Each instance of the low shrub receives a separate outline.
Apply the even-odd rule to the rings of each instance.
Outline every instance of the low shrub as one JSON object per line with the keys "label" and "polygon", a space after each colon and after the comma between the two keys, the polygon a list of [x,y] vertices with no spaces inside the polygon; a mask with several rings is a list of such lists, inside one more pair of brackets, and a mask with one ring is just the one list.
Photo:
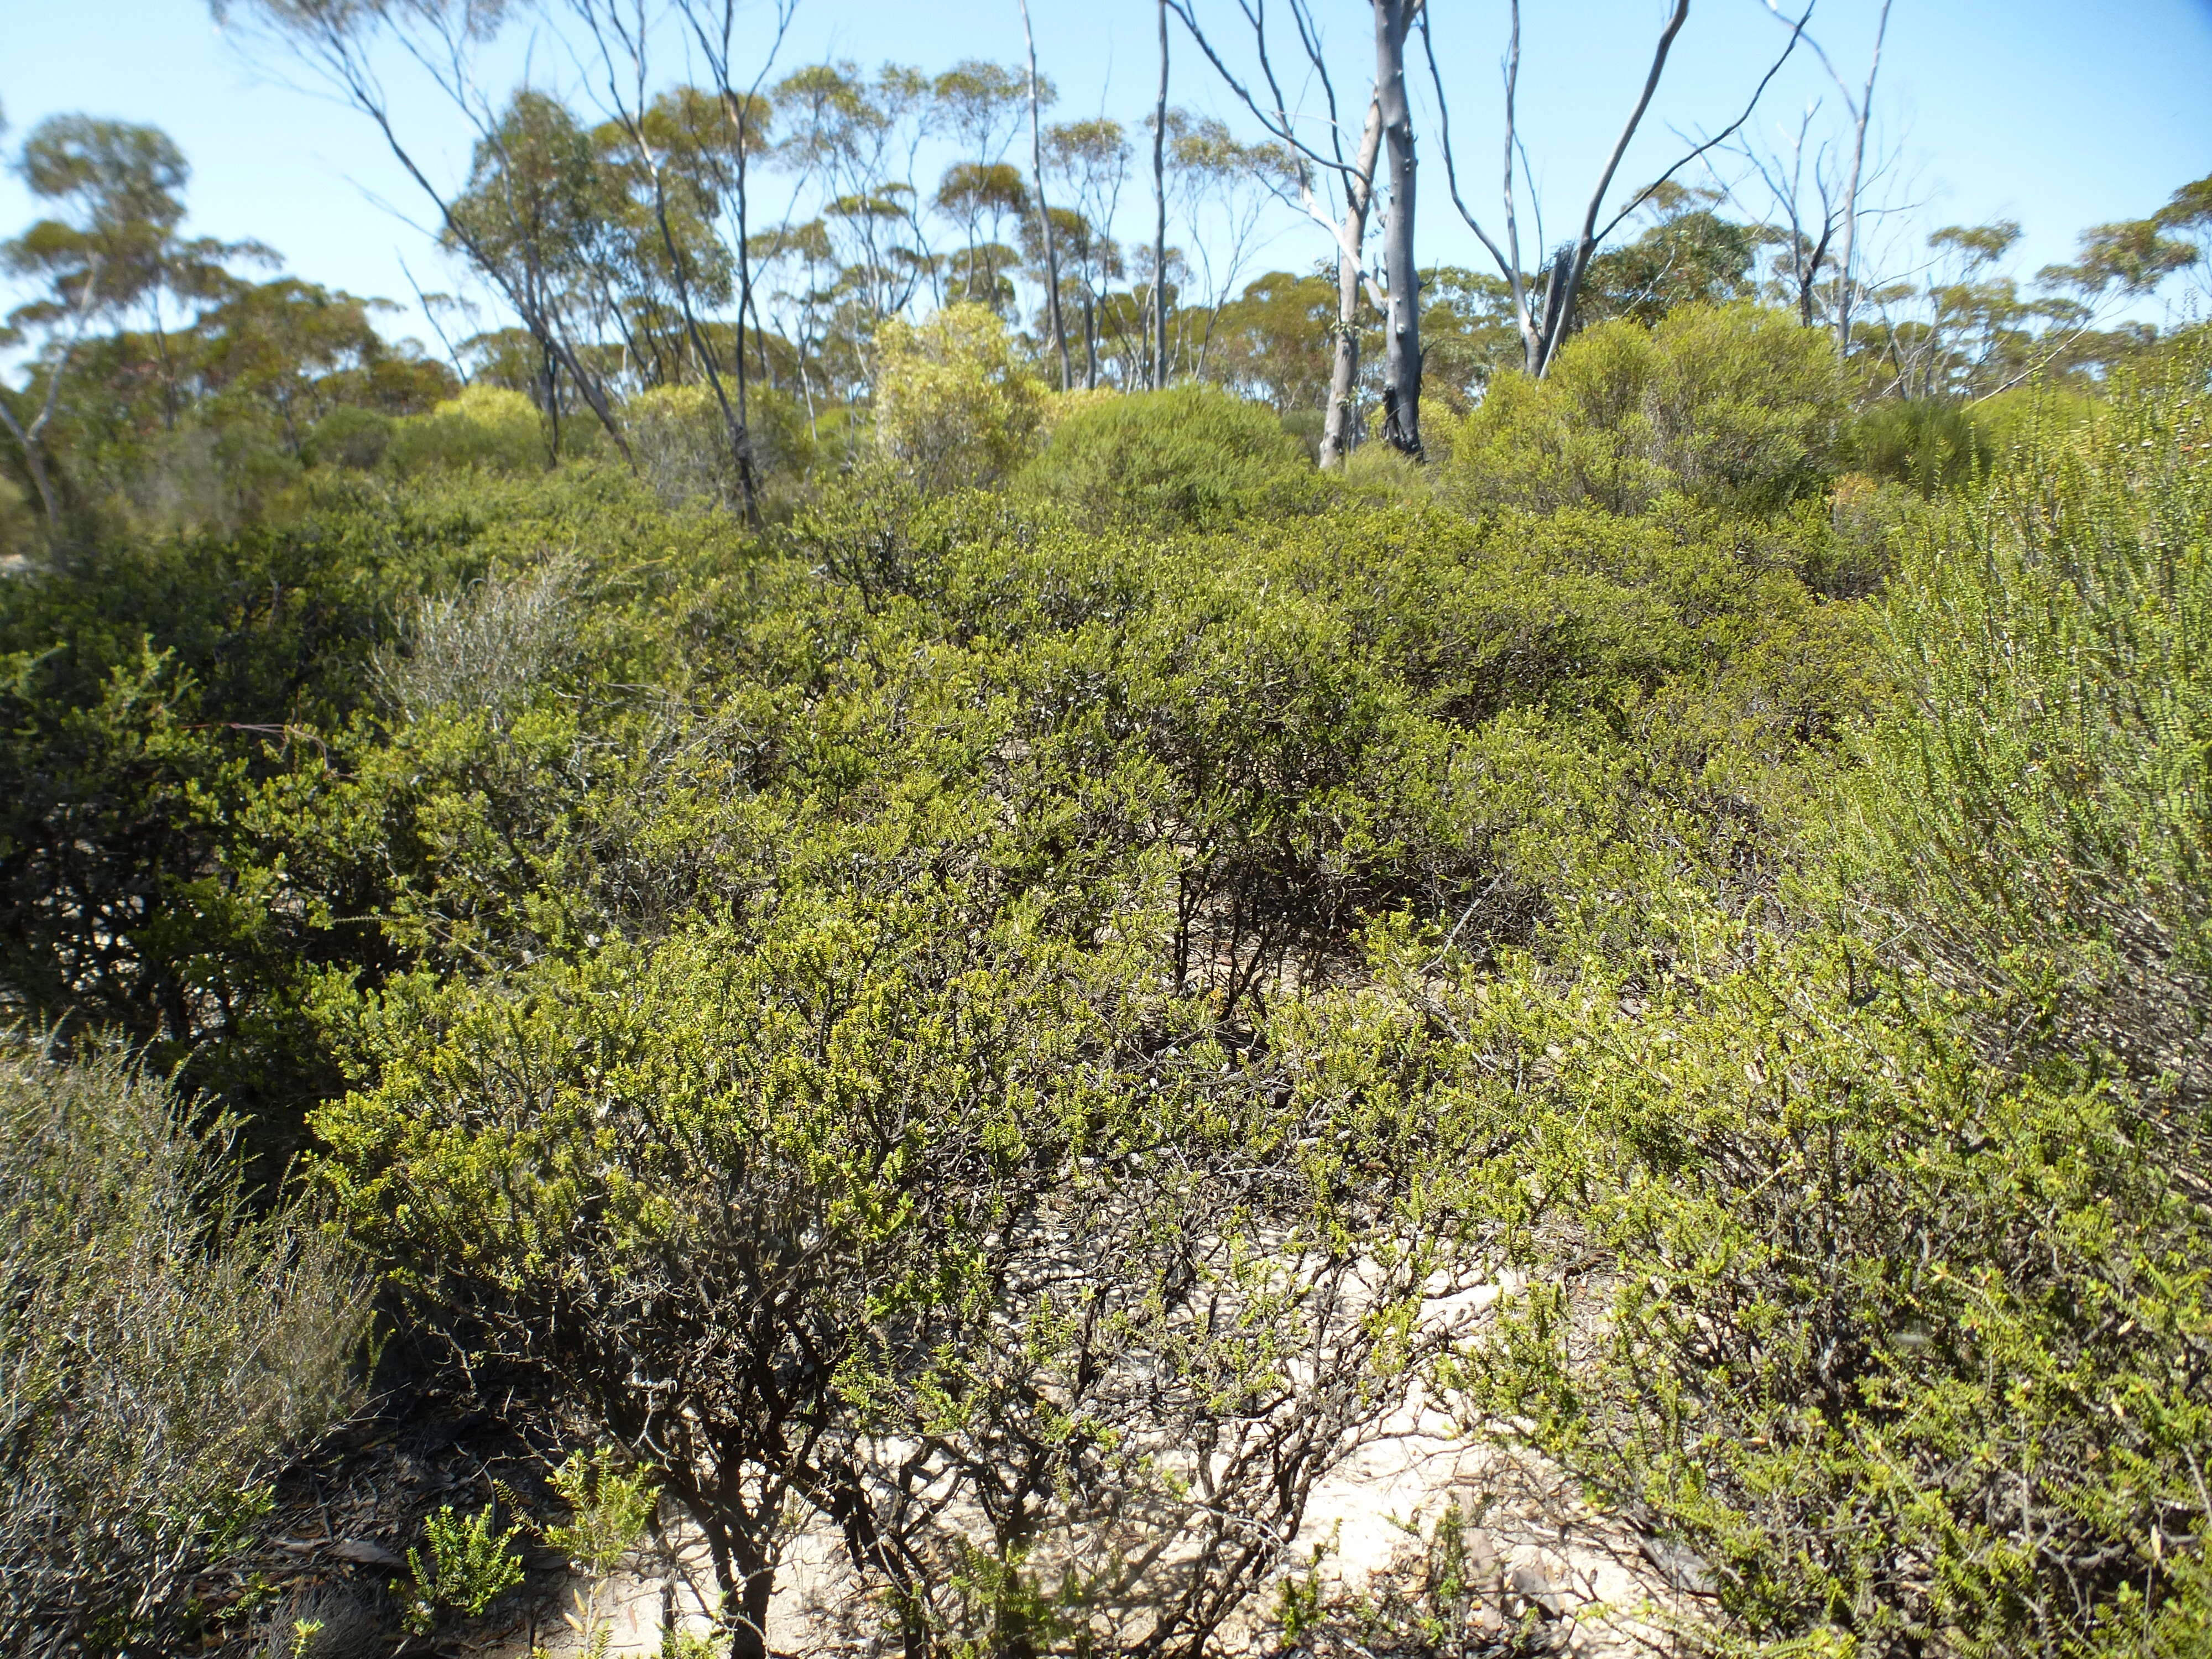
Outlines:
{"label": "low shrub", "polygon": [[1839,459],[1845,387],[1831,342],[1780,313],[1747,305],[1679,307],[1650,330],[1626,319],[1595,325],[1568,342],[1540,382],[1510,372],[1495,379],[1483,404],[1444,435],[1443,488],[1468,506],[1518,505],[1541,509],[1586,504],[1616,513],[1639,513],[1668,491],[1680,491],[1701,505],[1765,513],[1822,489]]}
{"label": "low shrub", "polygon": [[945,307],[921,325],[893,319],[878,333],[875,413],[878,439],[884,453],[927,486],[939,488],[989,483],[1013,471],[1029,453],[1042,417],[1044,386],[1016,357],[1001,319],[986,307],[962,303]]}
{"label": "low shrub", "polygon": [[1218,529],[1243,518],[1309,507],[1319,499],[1319,486],[1304,447],[1268,409],[1204,386],[1188,386],[1103,400],[1071,415],[1055,429],[1046,449],[1018,478],[1017,489],[1053,500],[1097,526],[1115,524],[1156,529]]}
{"label": "low shrub", "polygon": [[393,422],[386,457],[403,476],[443,469],[477,469],[518,473],[544,469],[547,463],[546,437],[541,416],[527,397],[518,392],[480,386],[465,387],[458,398],[439,405],[428,415],[402,417]]}
{"label": "low shrub", "polygon": [[308,434],[304,451],[313,464],[366,471],[380,465],[390,447],[395,424],[392,417],[354,405],[339,405],[318,422]]}
{"label": "low shrub", "polygon": [[1440,1012],[1492,1073],[1525,1075],[1534,1143],[1522,1164],[1552,1245],[1534,1250],[1502,1343],[1475,1357],[1468,1401],[1479,1415],[1512,1419],[1647,1535],[1690,1552],[1726,1641],[1820,1640],[1863,1656],[2202,1654],[2212,1632],[2212,1509],[2203,1451],[2212,1440],[2212,1082],[2205,1033],[2212,1000],[2212,827],[2204,787],[2212,742],[2212,490],[2204,360],[2185,354],[2069,437],[2015,457],[1984,492],[1911,520],[1887,598],[1886,678],[1905,690],[1816,798],[1829,821],[1762,923],[1677,886],[1639,907],[1636,948],[1514,970],[1443,998]]}
{"label": "low shrub", "polygon": [[0,1269],[0,1640],[18,1655],[179,1651],[193,1633],[199,1575],[252,1541],[270,1480],[293,1450],[347,1411],[368,1319],[366,1290],[346,1248],[286,1207],[258,1215],[246,1203],[222,1123],[195,1129],[171,1091],[111,1049],[66,1064],[18,1036],[0,1054],[0,1224],[9,1242]]}
{"label": "low shrub", "polygon": [[1989,433],[1970,409],[1958,404],[1932,399],[1899,399],[1875,402],[1855,419],[1846,446],[1858,471],[1876,479],[1909,485],[1925,497],[1975,482],[1985,476],[1996,455],[1996,447]]}

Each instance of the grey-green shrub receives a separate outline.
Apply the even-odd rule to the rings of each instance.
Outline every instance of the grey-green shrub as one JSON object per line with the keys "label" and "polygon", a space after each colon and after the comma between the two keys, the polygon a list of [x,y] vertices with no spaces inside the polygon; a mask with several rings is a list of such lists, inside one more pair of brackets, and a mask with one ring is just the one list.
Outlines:
{"label": "grey-green shrub", "polygon": [[2201,347],[2118,394],[2087,434],[2018,455],[1983,495],[1912,522],[1887,600],[1889,678],[1904,694],[1821,798],[1844,829],[1798,850],[1793,903],[1760,921],[1683,888],[1642,907],[1640,949],[1512,969],[1442,1003],[1486,1072],[1527,1077],[1528,1141],[1516,1153],[1544,1237],[1501,1342],[1471,1358],[1468,1398],[1480,1413],[1529,1424],[1534,1439],[1645,1534],[1678,1546],[1712,1596],[1705,1640],[1728,1652],[1800,1639],[1859,1656],[2203,1654],[2212,1648],[2212,1510],[2203,1449],[2212,1443],[2212,1075],[2205,1037],[2212,946],[2212,474],[2203,442],[2212,407]]}
{"label": "grey-green shrub", "polygon": [[18,1036],[0,1051],[0,1647],[21,1656],[180,1651],[191,1632],[197,1576],[252,1536],[271,1479],[289,1452],[347,1410],[368,1320],[367,1291],[345,1247],[286,1208],[258,1214],[246,1201],[222,1125],[195,1129],[172,1091],[111,1048],[66,1064]]}
{"label": "grey-green shrub", "polygon": [[2045,1008],[2043,1019],[2121,1058],[2139,1079],[2171,1072],[2201,1099],[2212,1090],[2205,1022],[2212,1011],[2212,465],[2207,464],[2212,352],[2202,341],[2119,392],[2085,432],[2053,434],[2022,447],[1988,489],[1916,525],[1894,579],[1887,614],[1895,658],[1913,702],[1878,733],[1863,813],[1870,877],[1922,959],[1954,984],[2004,988]]}

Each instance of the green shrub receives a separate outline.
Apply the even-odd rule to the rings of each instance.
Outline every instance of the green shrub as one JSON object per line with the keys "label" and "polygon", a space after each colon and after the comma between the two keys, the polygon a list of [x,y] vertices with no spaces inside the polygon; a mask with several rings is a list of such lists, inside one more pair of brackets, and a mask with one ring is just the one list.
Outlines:
{"label": "green shrub", "polygon": [[1957,404],[1929,399],[1881,400],[1863,411],[1852,424],[1846,447],[1857,470],[1877,479],[1909,485],[1926,497],[1978,481],[1985,476],[1996,452],[1992,438],[1972,410]]}
{"label": "green shrub", "polygon": [[[1555,988],[1520,975],[1445,999],[1442,1009],[1487,1065],[1533,1074],[1521,1167],[1553,1243],[1474,1371],[1473,1413],[1522,1419],[1535,1442],[1642,1533],[1671,1544],[1713,1596],[1723,1633],[1766,1642],[1835,1632],[1863,1655],[2141,1653],[2148,1631],[2206,1617],[2201,1564],[2211,1522],[2195,1469],[2212,1425],[2212,1249],[2198,1163],[2147,1133],[2142,1103],[2087,1063],[1978,1056],[1972,1011],[1833,940],[1779,949],[1717,921],[1700,927],[1676,898],[1668,971],[1589,970]],[[1577,1289],[1573,1261],[1604,1274]]]}
{"label": "green shrub", "polygon": [[27,491],[6,475],[0,473],[0,560],[28,560],[40,549],[45,533],[44,526]]}
{"label": "green shrub", "polygon": [[[628,437],[641,477],[666,507],[696,500],[733,508],[740,502],[740,489],[722,405],[709,386],[688,385],[649,388],[629,399],[623,411]],[[746,400],[747,431],[757,484],[778,473],[804,473],[812,463],[815,447],[802,410],[788,396],[757,386],[749,388]],[[736,409],[736,386],[726,375],[723,392]]]}
{"label": "green shrub", "polygon": [[1651,330],[1626,319],[1596,325],[1563,347],[1541,382],[1509,373],[1495,379],[1483,404],[1445,434],[1444,489],[1468,505],[1518,504],[1543,509],[1587,503],[1613,513],[1640,513],[1667,490],[1680,490],[1702,505],[1766,513],[1823,489],[1838,459],[1844,387],[1831,342],[1784,312],[1747,305],[1678,307]]}
{"label": "green shrub", "polygon": [[1056,428],[1044,453],[1023,472],[1015,487],[1062,504],[1086,522],[1166,529],[1218,529],[1245,517],[1297,510],[1316,502],[1319,486],[1303,446],[1264,405],[1245,402],[1215,388],[1193,385],[1105,399],[1071,415]]}
{"label": "green shrub", "polygon": [[367,1327],[367,1292],[345,1248],[285,1207],[258,1216],[247,1205],[222,1124],[193,1129],[173,1093],[110,1049],[68,1065],[18,1037],[0,1055],[0,1620],[9,1650],[26,1655],[179,1650],[191,1633],[201,1574],[254,1544],[270,1480],[289,1455],[347,1410]]}
{"label": "green shrub", "polygon": [[318,422],[308,435],[305,450],[309,459],[318,465],[370,471],[381,464],[390,447],[395,423],[392,417],[353,405],[340,405]]}
{"label": "green shrub", "polygon": [[493,1601],[523,1581],[522,1559],[510,1547],[525,1529],[520,1522],[496,1530],[496,1504],[486,1504],[471,1517],[464,1520],[449,1504],[426,1521],[424,1545],[408,1550],[408,1562],[411,1578],[401,1618],[410,1635],[428,1638],[447,1618],[479,1619]]}
{"label": "green shrub", "polygon": [[465,387],[459,395],[425,415],[400,417],[392,422],[386,455],[392,465],[404,476],[436,470],[474,469],[520,473],[544,468],[547,454],[544,422],[534,404],[520,392],[481,386]]}
{"label": "green shrub", "polygon": [[894,318],[878,332],[874,403],[878,440],[884,453],[930,488],[991,483],[1013,471],[1029,453],[1042,418],[1044,387],[1016,357],[1001,319],[986,307],[956,303],[917,325]]}
{"label": "green shrub", "polygon": [[[1805,821],[1842,820],[1813,842],[1767,926],[1676,879],[1645,890],[1632,945],[1465,985],[1442,1009],[1486,1071],[1531,1076],[1524,1178],[1540,1193],[1529,1289],[1467,1375],[1475,1412],[1520,1418],[1538,1443],[1647,1534],[1684,1549],[1731,1639],[1838,1641],[1859,1654],[2195,1655],[2212,1627],[2204,1445],[2212,1442],[2212,1069],[2205,1062],[2212,890],[2205,782],[2212,760],[2212,492],[2204,359],[2185,351],[2072,438],[2017,454],[1984,493],[1914,519],[1887,599],[1887,674],[1908,696],[1868,731],[1855,766],[1818,790]],[[1599,1267],[1602,1282],[1577,1291],[1573,1263]]]}
{"label": "green shrub", "polygon": [[[2061,446],[2092,420],[2103,402],[2099,395],[2056,384],[2040,377],[1982,398],[1970,406],[1977,426],[1985,433],[1994,453],[2000,457],[2017,448]],[[2185,335],[2166,349],[2190,349],[2189,337]]]}
{"label": "green shrub", "polygon": [[2204,437],[2212,417],[2202,346],[2144,381],[2128,384],[2087,428],[2022,448],[1986,491],[1917,524],[1892,586],[1888,624],[1912,708],[1875,734],[1880,764],[1868,773],[1864,855],[1923,960],[1956,984],[2008,988],[2074,1039],[2110,1048],[2142,1080],[2166,1072],[2202,1097],[2212,1091],[2205,1024],[2212,1013],[2212,501]]}

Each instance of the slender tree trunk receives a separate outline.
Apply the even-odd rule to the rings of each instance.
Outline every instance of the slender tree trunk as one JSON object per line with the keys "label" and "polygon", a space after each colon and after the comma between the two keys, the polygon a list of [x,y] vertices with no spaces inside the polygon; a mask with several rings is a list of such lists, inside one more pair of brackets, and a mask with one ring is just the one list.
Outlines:
{"label": "slender tree trunk", "polygon": [[1843,222],[1838,259],[1839,275],[1836,326],[1836,342],[1838,358],[1848,351],[1854,305],[1854,264],[1856,209],[1872,100],[1891,1],[1884,0],[1879,18],[1869,75],[1856,109],[1852,161],[1843,205]]}
{"label": "slender tree trunk", "polygon": [[1035,44],[1028,0],[1019,0],[1028,56],[1028,93],[1032,141],[1033,186],[1040,232],[1046,257],[1048,319],[1060,370],[1060,387],[1063,392],[1072,387],[1072,367],[1062,311],[1055,242],[1043,181],[1039,94]]}
{"label": "slender tree trunk", "polygon": [[[757,500],[757,475],[746,415],[743,299],[750,295],[743,289],[735,342],[736,401],[733,406],[717,362],[715,351],[694,310],[684,257],[669,221],[663,174],[647,147],[641,124],[632,125],[633,139],[653,185],[655,216],[676,288],[687,345],[702,369],[723,421],[726,443],[737,474],[741,508],[748,523],[757,527],[762,521]],[[739,220],[741,248],[743,239],[743,180],[744,129],[742,114],[737,116],[739,161]]]}
{"label": "slender tree trunk", "polygon": [[85,276],[82,289],[72,314],[70,329],[48,370],[50,379],[38,412],[26,427],[3,398],[0,398],[0,426],[4,426],[21,450],[46,517],[50,540],[58,540],[61,528],[59,501],[46,464],[43,436],[58,408],[64,377],[97,304],[100,264],[96,257]]}
{"label": "slender tree trunk", "polygon": [[1374,0],[1376,50],[1375,94],[1389,164],[1390,200],[1382,245],[1388,288],[1383,348],[1383,438],[1401,452],[1418,459],[1422,454],[1419,416],[1422,364],[1419,336],[1419,283],[1415,261],[1416,162],[1414,134],[1405,82],[1404,57],[1408,26],[1420,0]]}
{"label": "slender tree trunk", "polygon": [[42,446],[38,433],[22,427],[3,401],[0,403],[0,425],[4,425],[20,448],[40,500],[51,535],[58,535],[60,520],[58,501],[45,463]]}
{"label": "slender tree trunk", "polygon": [[748,110],[741,105],[737,112],[737,143],[736,204],[738,224],[736,254],[738,279],[738,306],[734,339],[738,424],[744,435],[744,450],[740,461],[744,509],[749,523],[760,524],[757,466],[750,439],[749,399],[749,380],[745,358],[745,323],[752,304],[752,262],[749,245],[748,208]]}
{"label": "slender tree trunk", "polygon": [[1097,383],[1097,340],[1095,297],[1086,289],[1084,302],[1084,327],[1086,363],[1085,374],[1085,390],[1096,390]]}
{"label": "slender tree trunk", "polygon": [[1358,368],[1358,311],[1361,289],[1358,250],[1364,248],[1375,170],[1382,141],[1380,104],[1371,100],[1358,156],[1357,177],[1347,184],[1346,208],[1339,247],[1338,305],[1334,339],[1331,377],[1320,459],[1322,467],[1340,464],[1358,440],[1353,412]]}
{"label": "slender tree trunk", "polygon": [[548,471],[556,469],[560,458],[560,416],[558,404],[558,359],[550,343],[541,340],[541,350],[548,449]]}
{"label": "slender tree trunk", "polygon": [[774,1595],[775,1568],[742,1533],[734,1533],[713,1551],[716,1574],[727,1612],[736,1614],[731,1627],[729,1659],[769,1659],[766,1624]]}
{"label": "slender tree trunk", "polygon": [[1165,129],[1170,81],[1170,48],[1167,0],[1158,0],[1160,74],[1154,122],[1153,166],[1157,213],[1155,242],[1155,278],[1153,301],[1154,344],[1152,385],[1156,391],[1164,389],[1168,383],[1169,348],[1166,268],[1168,207],[1165,183]]}

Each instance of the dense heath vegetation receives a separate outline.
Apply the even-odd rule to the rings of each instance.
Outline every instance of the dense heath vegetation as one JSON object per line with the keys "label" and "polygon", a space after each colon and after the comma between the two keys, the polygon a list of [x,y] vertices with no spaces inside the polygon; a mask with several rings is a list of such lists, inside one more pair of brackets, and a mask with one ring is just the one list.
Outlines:
{"label": "dense heath vegetation", "polygon": [[[471,380],[375,333],[368,304],[177,240],[183,162],[147,129],[44,126],[25,155],[58,215],[8,246],[36,341],[0,452],[0,988],[12,1024],[0,1065],[0,1629],[20,1652],[343,1651],[245,1571],[287,1466],[406,1364],[550,1448],[545,1498],[489,1487],[427,1516],[379,1650],[429,1650],[497,1615],[521,1526],[601,1572],[667,1528],[705,1540],[730,1653],[753,1659],[784,1550],[810,1524],[840,1537],[878,1642],[908,1655],[1200,1654],[1246,1608],[1283,1644],[1318,1642],[1285,1554],[1316,1482],[1419,1383],[1473,1435],[1539,1451],[1669,1567],[1684,1652],[2184,1656],[2212,1648],[2212,342],[2032,311],[1977,242],[1961,284],[1837,341],[1747,228],[1681,197],[1594,270],[1577,327],[1536,379],[1467,273],[1438,273],[1431,410],[1419,458],[1378,442],[1313,464],[1334,279],[1269,276],[1216,311],[1220,349],[1162,389],[1053,390],[1049,349],[1007,291],[761,339],[747,455],[640,277],[628,347],[605,424],[514,333],[478,339]],[[1479,1632],[1432,1595],[1392,1651],[1539,1649],[1542,1621]],[[2136,238],[2085,242],[2084,293],[2204,222],[2202,184]],[[195,296],[181,326],[131,310],[157,291]]]}

